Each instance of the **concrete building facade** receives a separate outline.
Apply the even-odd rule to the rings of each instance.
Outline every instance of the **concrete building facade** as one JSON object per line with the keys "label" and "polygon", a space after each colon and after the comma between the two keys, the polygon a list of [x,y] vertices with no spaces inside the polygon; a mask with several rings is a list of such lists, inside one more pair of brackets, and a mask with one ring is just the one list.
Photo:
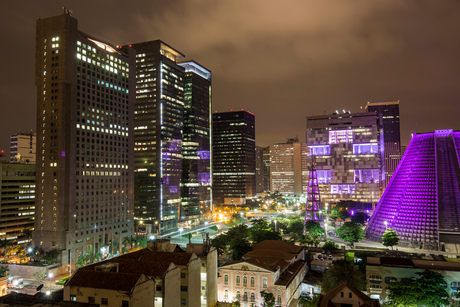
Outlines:
{"label": "concrete building facade", "polygon": [[10,136],[10,163],[17,163],[36,164],[36,136],[33,132],[27,133],[18,132],[20,133]]}
{"label": "concrete building facade", "polygon": [[363,202],[376,202],[380,198],[381,184],[384,176],[381,166],[383,160],[382,156],[383,138],[380,137],[376,114],[370,113],[350,113],[346,112],[342,114],[335,113],[330,115],[323,115],[307,117],[306,143],[310,150],[310,156],[309,163],[314,163],[316,168],[322,204],[335,203],[341,200],[351,200]]}
{"label": "concrete building facade", "polygon": [[307,159],[308,149],[305,143],[301,143],[298,139],[288,139],[287,143],[279,143],[270,146],[270,181],[271,193],[279,192],[281,194],[285,195],[290,194],[301,195],[307,192],[308,178]]}
{"label": "concrete building facade", "polygon": [[78,22],[66,9],[62,15],[37,20],[35,82],[37,89],[37,154],[35,224],[33,235],[33,244],[45,250],[56,249],[62,251],[62,265],[73,264],[78,255],[88,252],[93,253],[104,247],[111,251],[113,240],[121,241],[133,233],[133,156],[134,84],[135,55],[134,50],[123,51],[78,30]]}

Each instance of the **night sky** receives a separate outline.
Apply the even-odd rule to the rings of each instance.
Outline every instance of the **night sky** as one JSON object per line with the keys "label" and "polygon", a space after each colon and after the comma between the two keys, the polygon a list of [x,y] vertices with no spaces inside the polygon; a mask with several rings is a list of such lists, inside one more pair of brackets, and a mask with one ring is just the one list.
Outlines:
{"label": "night sky", "polygon": [[19,131],[35,131],[36,93],[34,82],[35,48],[35,19],[61,14],[63,6],[72,10],[81,30],[103,41],[117,45],[160,39],[211,70],[213,74],[213,111],[248,110],[256,115],[256,145],[265,146],[297,136],[305,142],[305,117],[345,109],[357,112],[368,102],[400,100],[401,134],[403,143],[409,143],[411,132],[425,132],[437,129],[460,129],[460,1],[382,0],[327,1],[216,0],[146,1],[93,0],[67,1],[2,1],[0,20],[2,36],[0,88],[1,110],[0,148],[7,150],[9,146],[9,136]]}

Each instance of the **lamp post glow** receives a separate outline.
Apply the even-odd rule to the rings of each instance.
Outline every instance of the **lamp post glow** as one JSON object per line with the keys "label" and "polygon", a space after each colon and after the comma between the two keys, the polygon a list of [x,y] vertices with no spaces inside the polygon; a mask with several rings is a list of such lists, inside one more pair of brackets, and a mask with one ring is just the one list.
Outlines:
{"label": "lamp post glow", "polygon": [[386,221],[384,221],[385,226],[385,230],[387,230],[387,226],[388,222]]}
{"label": "lamp post glow", "polygon": [[49,280],[49,291],[51,294],[51,278],[53,277],[53,273],[49,272],[48,274]]}

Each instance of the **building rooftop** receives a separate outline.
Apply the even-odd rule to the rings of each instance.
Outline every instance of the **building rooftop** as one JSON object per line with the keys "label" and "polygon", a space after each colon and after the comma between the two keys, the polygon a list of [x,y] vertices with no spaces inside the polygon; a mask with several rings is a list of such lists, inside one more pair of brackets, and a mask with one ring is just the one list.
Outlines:
{"label": "building rooftop", "polygon": [[380,305],[379,301],[375,299],[372,299],[356,288],[347,282],[346,282],[341,285],[325,294],[321,294],[317,306],[320,307],[325,307],[336,306],[336,304],[332,303],[331,300],[336,295],[344,289],[347,288],[361,300],[364,302],[360,307],[379,307]]}
{"label": "building rooftop", "polygon": [[90,270],[86,269],[78,269],[72,277],[68,281],[65,286],[76,287],[80,287],[102,289],[107,289],[119,291],[125,291],[130,292],[135,286],[144,274],[132,273],[134,274],[116,272],[100,271],[96,271]]}
{"label": "building rooftop", "polygon": [[405,258],[383,257],[367,257],[367,265],[372,266],[401,267],[406,268],[429,269],[434,270],[456,271],[460,271],[460,262],[454,262],[434,260],[426,260]]}
{"label": "building rooftop", "polygon": [[284,241],[278,240],[266,240],[252,246],[252,250],[255,251],[261,250],[268,251],[281,251],[287,253],[293,254],[297,254],[301,253],[304,248],[302,246],[298,246]]}

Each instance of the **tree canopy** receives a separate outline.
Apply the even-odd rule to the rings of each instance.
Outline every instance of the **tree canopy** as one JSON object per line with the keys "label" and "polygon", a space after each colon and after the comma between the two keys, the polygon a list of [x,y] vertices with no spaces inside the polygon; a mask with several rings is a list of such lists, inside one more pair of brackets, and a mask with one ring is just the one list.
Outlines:
{"label": "tree canopy", "polygon": [[324,273],[321,288],[322,293],[326,293],[337,287],[345,282],[349,283],[355,287],[360,290],[364,290],[366,285],[365,274],[358,269],[351,261],[343,260],[336,260],[333,265],[331,269],[330,269]]}
{"label": "tree canopy", "polygon": [[388,306],[401,307],[414,307],[419,306],[423,307],[427,306],[439,307],[448,306],[449,304],[447,291],[443,287],[446,282],[440,273],[428,270],[424,270],[426,271],[414,273],[420,277],[416,278],[405,278],[393,285],[389,287],[390,293],[388,297],[389,301]]}
{"label": "tree canopy", "polygon": [[275,298],[273,294],[269,292],[265,291],[261,291],[260,293],[263,299],[263,306],[266,307],[274,307],[275,305]]}
{"label": "tree canopy", "polygon": [[319,222],[310,220],[306,222],[304,226],[306,231],[312,235],[315,236],[320,236],[324,234],[325,232],[323,228],[320,224]]}
{"label": "tree canopy", "polygon": [[357,212],[351,217],[351,221],[358,223],[362,225],[366,225],[365,224],[369,218],[369,215],[364,212],[363,212],[359,211],[361,212]]}
{"label": "tree canopy", "polygon": [[399,241],[399,236],[395,229],[387,229],[384,233],[382,237],[382,244],[387,247],[391,247],[393,250],[393,246],[394,246],[398,245]]}
{"label": "tree canopy", "polygon": [[360,224],[359,224],[355,222],[345,222],[343,226],[336,230],[337,235],[344,241],[349,242],[353,247],[354,243],[361,241],[364,237],[364,232]]}

